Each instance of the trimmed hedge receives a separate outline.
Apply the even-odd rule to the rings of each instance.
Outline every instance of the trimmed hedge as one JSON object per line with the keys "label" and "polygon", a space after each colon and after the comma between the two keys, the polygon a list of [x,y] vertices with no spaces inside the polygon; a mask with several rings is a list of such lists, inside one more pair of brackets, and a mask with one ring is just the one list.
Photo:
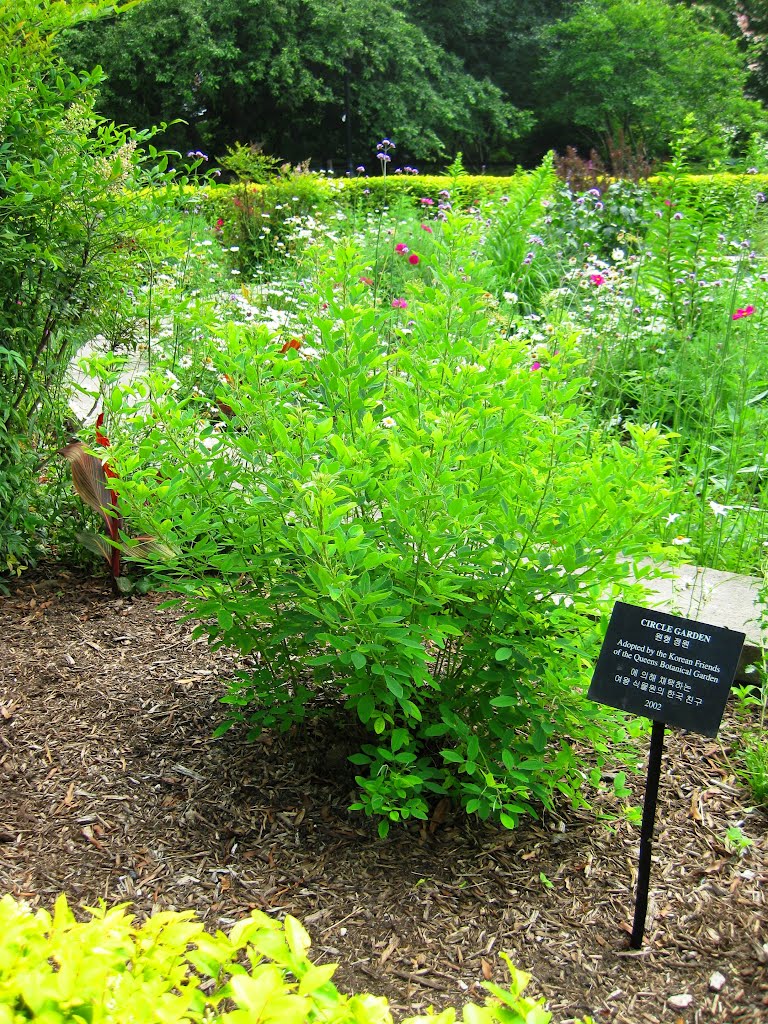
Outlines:
{"label": "trimmed hedge", "polygon": [[[475,205],[513,193],[525,182],[531,172],[519,170],[514,176],[472,175],[464,174],[453,177],[442,175],[392,175],[375,177],[333,178],[312,174],[275,179],[267,184],[207,184],[203,187],[189,186],[184,191],[190,195],[200,191],[205,202],[227,204],[242,194],[244,189],[263,204],[273,200],[289,203],[296,199],[315,205],[337,202],[350,206],[379,207],[385,202],[391,205],[402,197],[411,197],[418,205],[423,197],[436,201],[442,192],[446,191],[466,205]],[[752,174],[720,173],[716,174],[681,174],[675,180],[682,186],[694,191],[710,192],[714,190],[725,195],[743,191],[745,187],[768,194],[768,174]],[[647,183],[654,191],[670,180],[667,176],[656,175],[647,179]]]}
{"label": "trimmed hedge", "polygon": [[267,184],[209,184],[197,190],[191,189],[184,191],[199,192],[204,207],[214,219],[230,214],[235,201],[260,209],[271,209],[282,206],[288,215],[308,212],[314,208],[338,204],[348,208],[378,209],[385,205],[392,206],[400,200],[409,199],[418,207],[423,199],[431,200],[436,206],[443,192],[449,193],[451,202],[462,207],[472,206],[513,192],[527,180],[527,172],[510,177],[460,175],[455,177],[420,175],[391,175],[386,177],[337,179],[316,175],[299,175],[289,178],[277,178]]}
{"label": "trimmed hedge", "polygon": [[[62,894],[52,915],[6,896],[0,900],[0,1024],[80,1022],[87,1024],[168,1024],[204,1021],[213,1024],[303,1024],[393,1024],[387,1000],[367,993],[350,996],[340,993],[331,980],[336,964],[314,965],[307,955],[311,940],[300,922],[289,916],[281,923],[256,910],[225,933],[210,934],[192,912],[158,912],[138,926],[123,907],[90,909],[90,918],[78,923]],[[552,1015],[543,1008],[543,1000],[535,1001],[522,995],[529,978],[509,964],[511,979],[507,989],[485,982],[491,995],[485,1005],[469,1004],[463,1008],[464,1024],[549,1024]],[[453,1024],[458,1014],[452,1007],[438,1014],[409,1018],[402,1024]]]}

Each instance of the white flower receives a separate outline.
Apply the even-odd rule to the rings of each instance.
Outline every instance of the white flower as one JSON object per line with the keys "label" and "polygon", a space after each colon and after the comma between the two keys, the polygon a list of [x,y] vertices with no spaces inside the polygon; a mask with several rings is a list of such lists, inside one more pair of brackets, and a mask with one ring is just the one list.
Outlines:
{"label": "white flower", "polygon": [[708,503],[715,517],[724,517],[731,508],[732,507],[723,505],[711,499]]}
{"label": "white flower", "polygon": [[679,536],[671,540],[671,544],[678,546],[682,546],[686,544],[691,543],[691,538]]}
{"label": "white flower", "polygon": [[666,525],[669,525],[673,523],[679,518],[681,517],[682,513],[673,512],[669,514],[666,519]]}
{"label": "white flower", "polygon": [[611,254],[612,259],[616,262],[620,262],[625,258],[625,254],[623,250],[619,248],[615,248]]}
{"label": "white flower", "polygon": [[381,421],[381,426],[387,428],[391,428],[396,426],[396,421],[391,417],[384,417]]}

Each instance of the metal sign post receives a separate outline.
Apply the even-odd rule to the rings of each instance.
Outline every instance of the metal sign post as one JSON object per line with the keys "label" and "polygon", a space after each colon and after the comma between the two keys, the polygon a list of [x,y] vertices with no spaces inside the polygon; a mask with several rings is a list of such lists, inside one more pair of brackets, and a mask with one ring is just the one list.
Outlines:
{"label": "metal sign post", "polygon": [[647,910],[653,837],[663,750],[665,726],[672,725],[709,736],[717,735],[730,688],[736,672],[745,634],[673,615],[617,602],[614,607],[587,696],[594,701],[651,719],[653,723],[641,832],[636,904],[630,947],[639,950],[643,939]]}
{"label": "metal sign post", "polygon": [[634,921],[629,947],[636,950],[641,948],[645,927],[649,890],[653,838],[664,741],[665,723],[653,721],[641,830],[637,888]]}

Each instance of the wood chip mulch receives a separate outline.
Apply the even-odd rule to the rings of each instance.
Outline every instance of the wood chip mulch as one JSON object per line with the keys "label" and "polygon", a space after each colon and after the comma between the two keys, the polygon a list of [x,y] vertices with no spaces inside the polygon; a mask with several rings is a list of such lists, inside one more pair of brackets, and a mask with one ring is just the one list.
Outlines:
{"label": "wood chip mulch", "polygon": [[[592,812],[561,807],[508,833],[439,805],[430,823],[397,830],[382,842],[371,821],[349,812],[355,771],[344,759],[342,738],[331,720],[285,736],[265,735],[252,744],[236,729],[215,740],[211,734],[224,715],[219,700],[239,661],[230,651],[211,652],[174,610],[160,608],[160,596],[114,599],[106,582],[58,569],[20,581],[0,606],[0,890],[48,908],[62,890],[76,907],[129,901],[139,917],[161,909],[194,909],[210,928],[226,928],[252,908],[300,917],[311,933],[315,960],[337,962],[340,988],[387,995],[396,1016],[483,998],[482,980],[505,981],[502,951],[533,976],[530,993],[545,996],[555,1024],[589,1014],[598,1022],[759,1024],[768,1020],[768,820],[734,772],[739,724],[730,705],[718,741],[670,730],[665,747],[645,944],[638,953],[627,950],[634,906],[639,828],[626,820],[614,795],[599,798]],[[725,832],[737,824],[752,843],[741,856],[725,849]],[[643,803],[644,769],[630,776],[634,805]],[[716,971],[726,979],[719,992],[710,985]]]}

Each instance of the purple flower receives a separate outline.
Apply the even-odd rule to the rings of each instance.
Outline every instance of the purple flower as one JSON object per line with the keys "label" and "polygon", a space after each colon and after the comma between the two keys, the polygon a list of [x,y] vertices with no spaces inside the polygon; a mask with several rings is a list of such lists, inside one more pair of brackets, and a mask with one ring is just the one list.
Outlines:
{"label": "purple flower", "polygon": [[407,300],[400,298],[393,298],[391,305],[393,309],[407,309]]}

